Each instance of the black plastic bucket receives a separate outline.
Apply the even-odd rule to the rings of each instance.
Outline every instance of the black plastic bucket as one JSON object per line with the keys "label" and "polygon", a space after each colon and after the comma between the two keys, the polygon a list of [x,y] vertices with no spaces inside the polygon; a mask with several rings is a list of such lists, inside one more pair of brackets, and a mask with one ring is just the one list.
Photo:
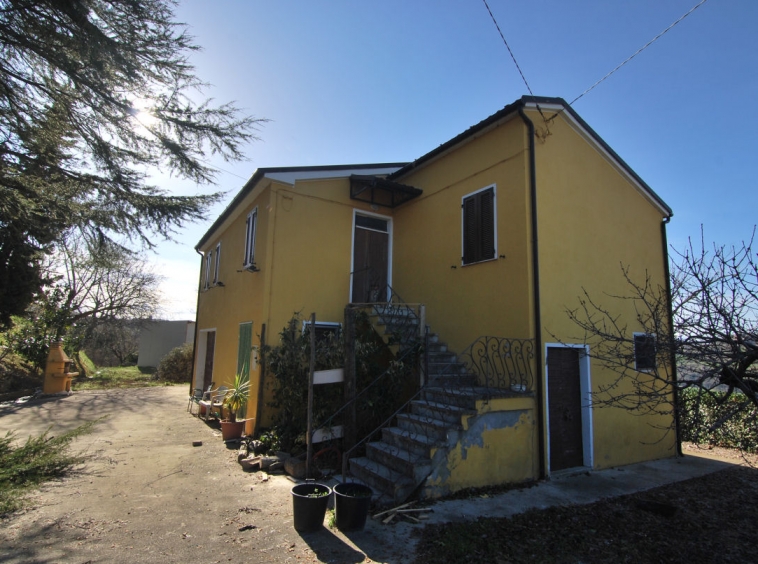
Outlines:
{"label": "black plastic bucket", "polygon": [[373,493],[370,487],[356,483],[342,483],[334,486],[335,499],[336,527],[342,531],[358,531],[364,528]]}
{"label": "black plastic bucket", "polygon": [[331,489],[326,485],[315,483],[307,483],[294,486],[291,490],[293,501],[294,528],[299,532],[311,532],[319,530],[323,525],[325,514],[331,493]]}

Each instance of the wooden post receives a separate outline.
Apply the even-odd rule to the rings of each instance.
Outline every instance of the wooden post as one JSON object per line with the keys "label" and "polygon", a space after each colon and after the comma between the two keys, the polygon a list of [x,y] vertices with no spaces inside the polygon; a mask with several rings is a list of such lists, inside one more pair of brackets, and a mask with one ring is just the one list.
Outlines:
{"label": "wooden post", "polygon": [[265,354],[266,346],[266,324],[261,324],[259,356],[259,365],[258,392],[256,414],[253,430],[253,436],[256,436],[259,429],[264,400],[265,384],[266,358]]}
{"label": "wooden post", "polygon": [[420,388],[424,386],[425,372],[427,368],[425,360],[426,360],[428,353],[427,349],[428,345],[426,338],[426,309],[424,304],[420,304],[419,309],[419,341],[422,345],[422,353],[419,359],[419,381]]}
{"label": "wooden post", "polygon": [[343,438],[343,453],[347,452],[355,445],[357,438],[357,431],[356,426],[357,422],[356,411],[356,406],[354,401],[356,390],[355,339],[356,341],[356,329],[355,324],[356,314],[354,309],[346,306],[345,311],[344,354],[344,399],[345,403],[352,402],[345,410],[344,415],[343,427],[344,431]]}
{"label": "wooden post", "polygon": [[307,420],[307,429],[306,438],[307,442],[306,465],[306,479],[311,477],[312,439],[312,417],[313,405],[314,377],[316,357],[316,335],[315,330],[316,314],[312,313],[310,319],[310,363],[308,393]]}

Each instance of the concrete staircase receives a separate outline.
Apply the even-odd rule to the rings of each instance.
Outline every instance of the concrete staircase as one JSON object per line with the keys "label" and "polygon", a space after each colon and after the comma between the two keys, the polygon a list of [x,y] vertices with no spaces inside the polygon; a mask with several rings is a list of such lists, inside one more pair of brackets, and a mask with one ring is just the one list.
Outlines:
{"label": "concrete staircase", "polygon": [[[379,494],[376,500],[379,505],[396,505],[402,503],[424,482],[435,466],[446,459],[448,448],[456,443],[465,418],[476,414],[476,401],[482,397],[481,390],[477,388],[475,378],[439,338],[436,334],[430,334],[427,383],[395,418],[393,425],[382,429],[380,440],[366,443],[366,456],[350,459],[349,466],[352,475],[371,487]],[[413,344],[403,339],[412,337],[419,338],[419,319],[403,307],[394,306],[383,309],[374,308],[374,327],[383,327],[390,343],[400,351]]]}

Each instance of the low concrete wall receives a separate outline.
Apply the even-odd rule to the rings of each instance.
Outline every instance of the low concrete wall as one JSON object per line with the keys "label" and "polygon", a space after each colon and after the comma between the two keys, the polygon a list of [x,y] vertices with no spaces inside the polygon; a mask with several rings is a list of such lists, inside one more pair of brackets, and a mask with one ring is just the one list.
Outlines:
{"label": "low concrete wall", "polygon": [[462,489],[536,480],[539,474],[537,450],[537,426],[535,418],[535,405],[533,397],[503,398],[477,402],[477,414],[462,418],[463,429],[454,436],[450,435],[448,448],[439,449],[432,454],[433,470],[422,488],[422,497],[440,497]]}

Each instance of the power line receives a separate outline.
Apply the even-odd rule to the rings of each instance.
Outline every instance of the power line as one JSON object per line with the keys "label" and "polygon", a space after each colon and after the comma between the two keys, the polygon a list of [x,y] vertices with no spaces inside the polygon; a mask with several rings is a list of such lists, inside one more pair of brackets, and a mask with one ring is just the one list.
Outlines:
{"label": "power line", "polygon": [[701,0],[701,1],[651,40],[629,57],[621,63],[569,103],[570,107],[577,101],[592,90],[626,64],[665,34],[707,1],[708,0]]}
{"label": "power line", "polygon": [[487,2],[487,0],[483,0],[489,14],[499,33],[501,38],[507,49],[519,73],[530,94],[530,95],[534,96],[530,87],[511,49],[508,44],[500,27]]}

